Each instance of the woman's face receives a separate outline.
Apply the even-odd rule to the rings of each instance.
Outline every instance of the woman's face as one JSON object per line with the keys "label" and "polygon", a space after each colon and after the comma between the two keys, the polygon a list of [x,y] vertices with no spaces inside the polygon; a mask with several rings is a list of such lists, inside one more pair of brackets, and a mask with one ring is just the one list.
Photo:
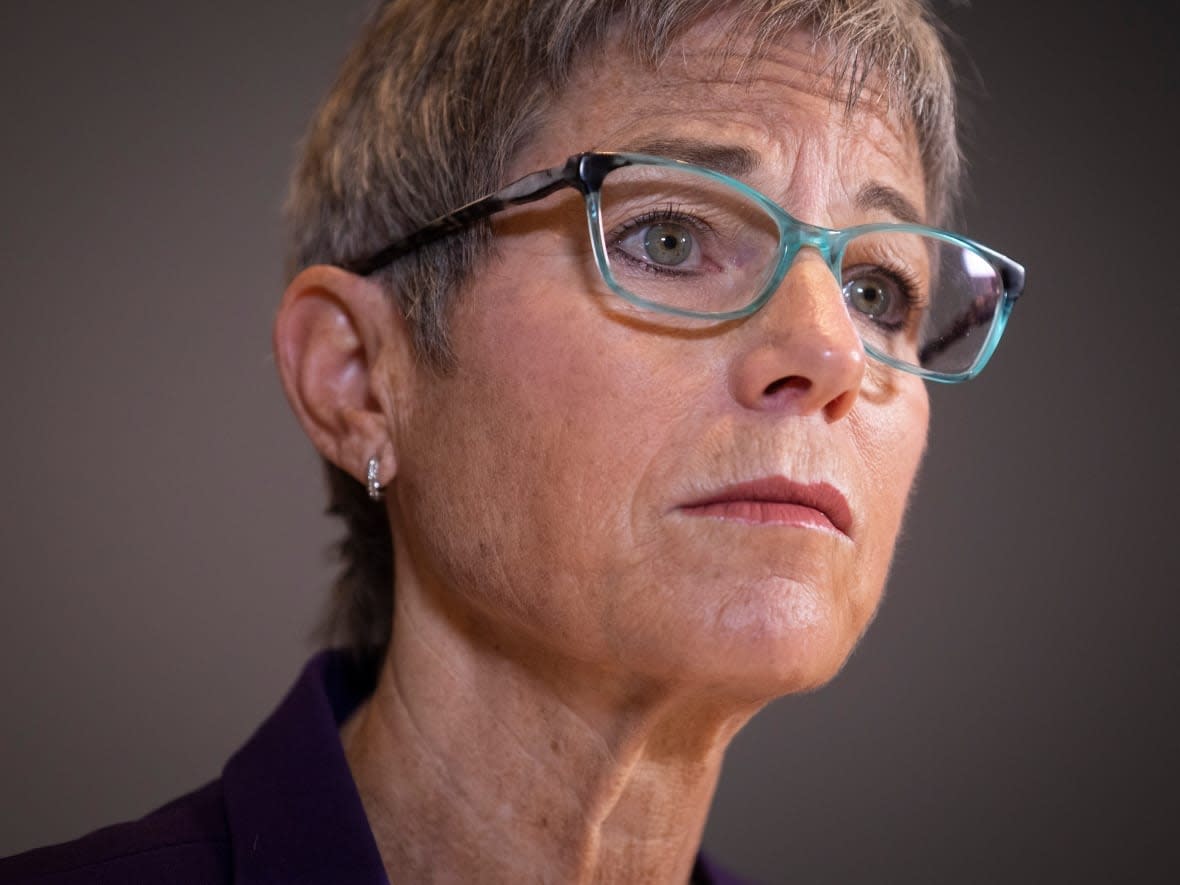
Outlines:
{"label": "woman's face", "polygon": [[[397,473],[392,514],[398,542],[398,605],[432,600],[478,628],[472,633],[525,660],[577,662],[641,684],[692,684],[756,699],[816,686],[838,671],[879,604],[904,509],[926,440],[929,402],[921,380],[867,360],[832,274],[819,257],[805,249],[768,305],[742,322],[691,326],[637,313],[605,289],[592,265],[581,197],[571,190],[509,214],[497,226],[496,252],[474,276],[455,305],[452,328],[457,368],[443,377],[422,369],[411,380],[396,435]],[[831,228],[894,219],[899,197],[924,213],[924,181],[914,137],[865,95],[853,113],[830,101],[805,37],[753,64],[715,53],[722,31],[716,26],[699,28],[677,45],[656,74],[613,55],[582,71],[512,170],[516,176],[556,165],[582,149],[661,151],[686,158],[715,147],[745,148],[758,162],[742,178],[804,221]]]}

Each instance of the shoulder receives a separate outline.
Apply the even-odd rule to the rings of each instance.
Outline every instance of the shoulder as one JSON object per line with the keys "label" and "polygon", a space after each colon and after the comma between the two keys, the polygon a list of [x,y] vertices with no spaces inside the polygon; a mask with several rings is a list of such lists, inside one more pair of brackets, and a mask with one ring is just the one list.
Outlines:
{"label": "shoulder", "polygon": [[220,781],[215,781],[200,789],[177,799],[141,819],[104,828],[74,841],[35,850],[0,861],[0,885],[27,883],[38,885],[80,885],[87,882],[118,885],[122,883],[167,882],[179,885],[207,885],[231,881],[231,850]]}
{"label": "shoulder", "polygon": [[753,881],[739,877],[721,866],[702,852],[697,856],[690,880],[690,885],[757,885]]}

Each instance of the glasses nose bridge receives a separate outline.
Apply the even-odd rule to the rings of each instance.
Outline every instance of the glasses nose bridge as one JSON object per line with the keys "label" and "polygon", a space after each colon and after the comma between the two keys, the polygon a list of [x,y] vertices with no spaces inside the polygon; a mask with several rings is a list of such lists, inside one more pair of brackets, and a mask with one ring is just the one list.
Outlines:
{"label": "glasses nose bridge", "polygon": [[801,250],[805,248],[811,248],[819,254],[839,284],[841,280],[839,264],[840,250],[834,239],[834,232],[817,226],[807,224],[786,216],[785,222],[781,226],[781,253],[784,264],[784,272],[790,269]]}

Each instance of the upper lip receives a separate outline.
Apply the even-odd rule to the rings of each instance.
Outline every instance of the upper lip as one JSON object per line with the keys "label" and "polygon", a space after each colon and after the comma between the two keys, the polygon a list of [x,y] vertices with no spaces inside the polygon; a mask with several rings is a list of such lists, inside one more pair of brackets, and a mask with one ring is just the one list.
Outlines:
{"label": "upper lip", "polygon": [[782,476],[773,476],[730,485],[685,504],[684,509],[732,501],[762,501],[795,504],[812,508],[824,514],[836,529],[845,535],[849,535],[852,523],[852,511],[844,495],[836,488],[827,482],[799,483]]}

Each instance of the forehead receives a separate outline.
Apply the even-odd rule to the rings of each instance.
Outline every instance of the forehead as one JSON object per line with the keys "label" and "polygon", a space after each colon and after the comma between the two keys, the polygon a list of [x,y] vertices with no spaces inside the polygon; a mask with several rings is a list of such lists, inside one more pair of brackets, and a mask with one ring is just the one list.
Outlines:
{"label": "forehead", "polygon": [[[567,88],[550,107],[546,126],[529,150],[520,172],[553,164],[582,149],[625,150],[689,142],[742,146],[756,157],[755,167],[739,177],[803,215],[825,214],[840,199],[873,182],[898,190],[925,215],[925,183],[916,133],[889,105],[885,92],[871,76],[850,109],[846,100],[847,86],[830,75],[840,65],[828,47],[799,31],[777,45],[760,47],[756,54],[752,40],[733,33],[724,20],[713,18],[694,27],[673,43],[665,58],[655,67],[638,61],[616,41],[581,64]],[[821,216],[803,219],[825,224]]]}

